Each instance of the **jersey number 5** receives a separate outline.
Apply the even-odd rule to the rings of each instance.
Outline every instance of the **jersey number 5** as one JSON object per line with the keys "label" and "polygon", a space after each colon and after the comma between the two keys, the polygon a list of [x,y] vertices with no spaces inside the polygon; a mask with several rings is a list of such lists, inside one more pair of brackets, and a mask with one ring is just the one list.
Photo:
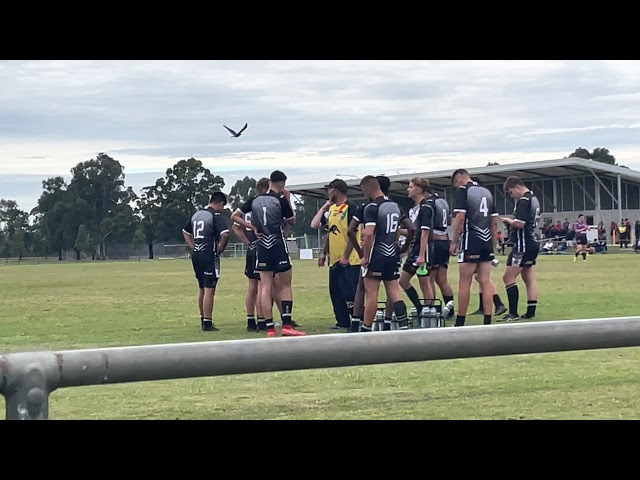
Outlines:
{"label": "jersey number 5", "polygon": [[202,233],[204,229],[204,221],[194,221],[193,224],[194,238],[199,239],[204,237]]}

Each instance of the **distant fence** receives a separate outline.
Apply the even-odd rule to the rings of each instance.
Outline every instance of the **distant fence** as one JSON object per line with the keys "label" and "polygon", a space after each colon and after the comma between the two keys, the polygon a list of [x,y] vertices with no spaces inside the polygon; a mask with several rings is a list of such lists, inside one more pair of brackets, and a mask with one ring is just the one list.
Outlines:
{"label": "distant fence", "polygon": [[22,352],[0,356],[0,393],[6,398],[6,420],[43,420],[49,418],[49,394],[59,388],[199,377],[393,363],[584,350],[640,346],[640,317],[625,317],[541,322],[501,325],[489,325],[365,333],[313,335],[299,338],[255,339],[104,348],[53,352]]}

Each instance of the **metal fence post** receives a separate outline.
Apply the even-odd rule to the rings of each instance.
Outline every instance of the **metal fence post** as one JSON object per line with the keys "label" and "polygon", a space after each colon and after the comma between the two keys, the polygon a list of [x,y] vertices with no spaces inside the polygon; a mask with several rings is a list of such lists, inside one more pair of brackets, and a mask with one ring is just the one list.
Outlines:
{"label": "metal fence post", "polygon": [[43,353],[37,352],[29,354],[19,354],[13,357],[10,363],[6,357],[0,358],[0,392],[4,395],[6,403],[6,420],[47,420],[49,416],[49,395],[57,388],[59,377],[59,370],[55,365],[55,356],[50,352]]}

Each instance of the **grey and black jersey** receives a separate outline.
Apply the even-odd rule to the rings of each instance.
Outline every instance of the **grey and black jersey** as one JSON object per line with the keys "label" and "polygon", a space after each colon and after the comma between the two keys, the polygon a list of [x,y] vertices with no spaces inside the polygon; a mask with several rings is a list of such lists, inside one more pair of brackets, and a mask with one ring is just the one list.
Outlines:
{"label": "grey and black jersey", "polygon": [[434,193],[428,200],[432,207],[433,213],[433,233],[440,235],[444,235],[451,222],[451,211],[448,202],[443,198]]}
{"label": "grey and black jersey", "polygon": [[532,242],[536,242],[534,234],[537,228],[538,221],[540,214],[540,203],[536,196],[531,191],[527,191],[516,203],[513,212],[513,219],[524,222],[524,228],[516,228],[512,226],[509,230],[509,240],[513,245],[517,252],[521,253],[525,252],[527,244]]}
{"label": "grey and black jersey", "polygon": [[221,214],[210,207],[193,213],[191,220],[184,226],[183,230],[188,234],[192,235],[194,243],[194,253],[209,251],[217,254],[217,250],[221,235],[229,231],[226,220]]}
{"label": "grey and black jersey", "polygon": [[[257,239],[252,228],[245,228],[244,232],[249,242],[247,249],[249,252],[254,251],[256,247]],[[252,212],[243,213],[244,219],[246,223],[252,224]]]}
{"label": "grey and black jersey", "polygon": [[410,249],[410,256],[414,257],[418,257],[420,253],[422,230],[432,230],[433,224],[433,212],[432,205],[424,198],[419,205],[412,207],[409,212],[409,216],[414,226],[414,235]]}
{"label": "grey and black jersey", "polygon": [[476,182],[470,182],[466,185],[458,188],[455,193],[454,213],[465,213],[465,219],[462,234],[460,238],[460,245],[461,249],[467,250],[470,244],[479,246],[484,244],[492,248],[493,243],[492,236],[492,229],[493,217],[498,215],[492,193],[485,187],[480,185]]}
{"label": "grey and black jersey", "polygon": [[284,238],[284,229],[285,221],[295,217],[288,199],[283,195],[271,191],[251,198],[239,208],[244,214],[251,213],[251,222],[262,235],[259,243],[265,246],[272,244],[275,240]]}
{"label": "grey and black jersey", "polygon": [[397,239],[397,232],[401,216],[401,211],[399,205],[386,197],[379,197],[367,205],[364,210],[364,220],[365,228],[371,225],[375,225],[374,238],[372,249],[371,256],[394,257],[398,256],[398,252],[396,243]]}

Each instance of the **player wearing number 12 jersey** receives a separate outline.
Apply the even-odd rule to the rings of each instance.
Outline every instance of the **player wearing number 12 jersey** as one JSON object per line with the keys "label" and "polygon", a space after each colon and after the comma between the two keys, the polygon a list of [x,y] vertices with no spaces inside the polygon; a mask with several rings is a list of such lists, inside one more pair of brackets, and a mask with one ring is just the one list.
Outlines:
{"label": "player wearing number 12 jersey", "polygon": [[201,330],[206,331],[218,331],[213,322],[213,307],[215,291],[220,275],[220,255],[224,250],[228,241],[229,230],[225,218],[220,214],[227,202],[226,194],[220,192],[216,192],[211,195],[209,206],[205,209],[197,211],[183,229],[183,236],[188,245],[192,250],[192,264],[199,286],[199,306],[201,317]]}
{"label": "player wearing number 12 jersey", "polygon": [[[540,214],[540,203],[536,196],[527,188],[519,177],[511,176],[504,183],[505,194],[510,195],[515,201],[513,218],[502,218],[502,221],[509,225],[509,240],[513,246],[508,258],[503,279],[508,296],[509,306],[509,313],[503,317],[502,321],[514,321],[520,318],[531,319],[535,317],[538,295],[534,268],[540,247],[534,236]],[[519,318],[518,311],[519,290],[516,282],[517,276],[521,275],[527,289],[527,313]]]}
{"label": "player wearing number 12 jersey", "polygon": [[[371,201],[366,206],[364,210],[363,256],[361,264],[365,290],[365,311],[361,332],[371,332],[376,313],[379,293],[380,281],[384,282],[387,297],[391,302],[400,329],[408,329],[408,324],[406,312],[406,305],[401,297],[400,287],[398,282],[400,266],[400,256],[397,246],[397,232],[401,217],[401,211],[397,203],[385,197],[380,187],[379,181],[373,175],[366,175],[360,183],[363,194]],[[407,238],[410,242],[414,233],[414,226],[409,219],[405,217],[403,223],[408,233]]]}
{"label": "player wearing number 12 jersey", "polygon": [[450,253],[455,254],[458,249],[459,279],[458,309],[455,326],[464,326],[469,301],[471,285],[475,272],[483,294],[484,324],[491,324],[495,287],[490,278],[491,268],[491,262],[494,258],[494,246],[497,240],[497,222],[498,214],[495,207],[493,196],[487,188],[473,181],[466,169],[458,169],[452,175],[451,180],[455,188],[454,205],[453,239],[450,248]]}

